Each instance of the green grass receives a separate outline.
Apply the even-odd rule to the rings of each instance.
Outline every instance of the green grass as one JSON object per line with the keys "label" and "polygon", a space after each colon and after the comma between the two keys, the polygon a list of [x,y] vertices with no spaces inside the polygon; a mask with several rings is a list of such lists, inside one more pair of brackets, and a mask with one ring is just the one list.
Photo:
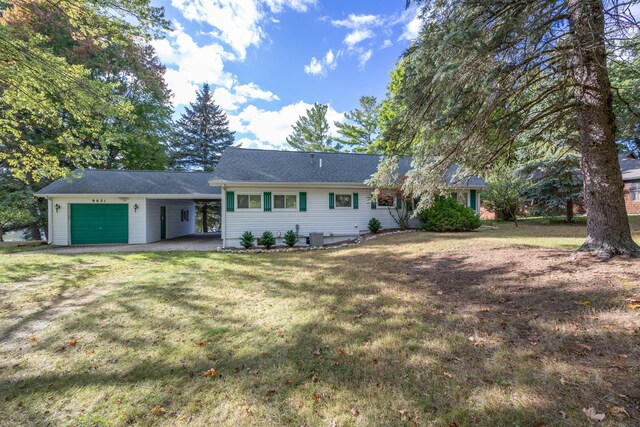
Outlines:
{"label": "green grass", "polygon": [[[325,251],[255,254],[186,252],[61,255],[25,252],[0,255],[0,410],[3,425],[181,425],[450,425],[537,425],[589,425],[581,409],[592,406],[608,416],[602,426],[639,422],[635,401],[640,400],[637,343],[638,315],[626,305],[640,290],[636,261],[621,258],[604,264],[587,257],[571,262],[571,253],[562,250],[578,247],[584,237],[584,227],[524,220],[517,229],[512,223],[499,223],[500,230],[451,234],[413,233],[385,236],[356,247]],[[611,406],[624,407],[635,419],[618,419],[609,413]],[[640,224],[637,217],[632,219],[636,233]]]}

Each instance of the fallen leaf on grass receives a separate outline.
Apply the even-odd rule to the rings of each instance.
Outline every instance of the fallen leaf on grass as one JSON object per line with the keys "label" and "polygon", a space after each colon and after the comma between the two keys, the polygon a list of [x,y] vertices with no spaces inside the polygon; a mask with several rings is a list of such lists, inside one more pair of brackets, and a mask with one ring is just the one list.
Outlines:
{"label": "fallen leaf on grass", "polygon": [[589,307],[591,304],[589,300],[583,300],[581,304],[585,307]]}
{"label": "fallen leaf on grass", "polygon": [[567,417],[567,415],[565,411],[559,411],[558,414],[562,417],[560,418],[566,419]]}
{"label": "fallen leaf on grass", "polygon": [[603,421],[605,418],[605,414],[602,413],[600,414],[592,407],[588,408],[584,408],[582,409],[583,413],[591,420],[594,421]]}
{"label": "fallen leaf on grass", "polygon": [[592,349],[592,347],[588,345],[580,343],[578,343],[577,346],[582,348],[588,351],[591,351]]}
{"label": "fallen leaf on grass", "polygon": [[546,423],[543,421],[542,420],[538,421],[535,425],[535,427],[547,427]]}
{"label": "fallen leaf on grass", "polygon": [[158,405],[157,405],[151,411],[153,415],[161,415],[165,413],[166,411],[162,406]]}
{"label": "fallen leaf on grass", "polygon": [[353,408],[352,406],[351,413],[354,417],[358,417],[360,413],[358,408],[354,406]]}
{"label": "fallen leaf on grass", "polygon": [[319,356],[323,353],[322,352],[321,348],[318,348],[312,352],[312,355],[315,356]]}
{"label": "fallen leaf on grass", "polygon": [[610,413],[614,416],[618,418],[630,418],[630,415],[628,411],[623,407],[618,406],[614,406],[610,408]]}
{"label": "fallen leaf on grass", "polygon": [[262,352],[261,355],[261,357],[265,358],[267,357],[267,353],[266,352]]}
{"label": "fallen leaf on grass", "polygon": [[32,342],[38,341],[37,340],[37,339],[35,335],[32,335],[30,338]]}
{"label": "fallen leaf on grass", "polygon": [[216,369],[212,368],[208,370],[205,373],[206,376],[211,376],[209,377],[215,376],[217,372]]}
{"label": "fallen leaf on grass", "polygon": [[633,303],[628,305],[628,307],[631,309],[635,309],[633,310],[640,308],[640,303],[635,302]]}
{"label": "fallen leaf on grass", "polygon": [[293,383],[292,380],[287,379],[285,382],[285,386],[286,384],[287,386],[292,384]]}
{"label": "fallen leaf on grass", "polygon": [[340,360],[338,359],[337,358],[334,362],[334,366],[339,366],[340,364]]}
{"label": "fallen leaf on grass", "polygon": [[342,348],[338,348],[337,352],[340,356],[344,355],[345,352],[344,351]]}
{"label": "fallen leaf on grass", "polygon": [[275,394],[277,390],[276,389],[275,387],[270,387],[267,391],[267,393],[268,395]]}
{"label": "fallen leaf on grass", "polygon": [[251,408],[247,407],[245,410],[245,411],[247,415],[251,415],[252,411]]}
{"label": "fallen leaf on grass", "polygon": [[68,343],[69,346],[76,346],[77,344],[77,340],[75,339],[71,340]]}
{"label": "fallen leaf on grass", "polygon": [[202,347],[204,347],[206,345],[206,341],[201,341],[197,343],[197,346]]}
{"label": "fallen leaf on grass", "polygon": [[311,377],[312,382],[317,382],[318,380],[318,378],[316,374],[313,374]]}
{"label": "fallen leaf on grass", "polygon": [[319,402],[321,399],[321,397],[319,393],[315,393],[312,398],[315,402]]}
{"label": "fallen leaf on grass", "polygon": [[452,378],[452,374],[449,373],[445,371],[444,370],[443,375],[447,378]]}

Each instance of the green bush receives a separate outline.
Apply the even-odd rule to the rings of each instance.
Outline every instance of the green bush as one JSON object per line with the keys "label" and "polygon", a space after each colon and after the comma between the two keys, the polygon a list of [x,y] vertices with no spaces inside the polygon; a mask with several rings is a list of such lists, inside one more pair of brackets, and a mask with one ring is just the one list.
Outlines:
{"label": "green bush", "polygon": [[261,236],[259,239],[260,244],[264,246],[265,248],[269,249],[276,244],[276,240],[274,236],[271,231],[265,231]]}
{"label": "green bush", "polygon": [[250,231],[245,231],[242,235],[240,239],[240,244],[246,249],[248,249],[254,246],[255,237],[253,235]]}
{"label": "green bush", "polygon": [[298,239],[297,235],[296,234],[293,230],[289,230],[284,234],[284,238],[283,239],[285,243],[286,244],[290,247],[292,247],[297,243]]}
{"label": "green bush", "polygon": [[375,234],[376,233],[380,230],[381,226],[381,225],[380,221],[376,218],[371,218],[368,223],[368,230]]}
{"label": "green bush", "polygon": [[450,198],[437,198],[429,208],[420,212],[418,216],[422,223],[422,227],[424,230],[440,232],[451,231],[463,231],[472,230],[480,227],[481,223],[479,218],[473,210],[459,203],[455,200]]}

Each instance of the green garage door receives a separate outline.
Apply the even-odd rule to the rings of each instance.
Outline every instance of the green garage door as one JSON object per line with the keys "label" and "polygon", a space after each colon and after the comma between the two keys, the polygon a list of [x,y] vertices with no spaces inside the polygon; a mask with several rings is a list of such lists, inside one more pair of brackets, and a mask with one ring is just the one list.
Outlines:
{"label": "green garage door", "polygon": [[70,211],[71,244],[99,244],[128,243],[128,204],[71,204]]}

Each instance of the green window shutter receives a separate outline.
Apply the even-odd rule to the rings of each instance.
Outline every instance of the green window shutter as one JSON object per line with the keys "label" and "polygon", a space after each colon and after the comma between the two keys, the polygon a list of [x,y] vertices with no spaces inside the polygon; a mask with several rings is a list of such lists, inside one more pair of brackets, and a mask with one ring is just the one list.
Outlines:
{"label": "green window shutter", "polygon": [[402,207],[402,199],[400,195],[397,195],[396,198],[396,207],[397,209],[401,209]]}
{"label": "green window shutter", "polygon": [[264,212],[269,212],[273,209],[271,209],[272,199],[272,193],[270,192],[264,192],[264,201],[263,206]]}
{"label": "green window shutter", "polygon": [[470,207],[474,212],[478,213],[477,208],[477,190],[470,190],[469,197],[469,203]]}
{"label": "green window shutter", "polygon": [[227,191],[226,194],[226,212],[234,212],[234,210],[235,192],[231,191]]}
{"label": "green window shutter", "polygon": [[305,192],[300,192],[299,195],[299,211],[302,212],[306,212],[307,210],[307,193]]}
{"label": "green window shutter", "polygon": [[329,209],[335,209],[335,198],[334,193],[329,193]]}
{"label": "green window shutter", "polygon": [[376,209],[377,207],[376,199],[374,198],[373,197],[373,193],[371,196],[372,198],[370,200],[370,205],[371,209]]}
{"label": "green window shutter", "polygon": [[353,209],[358,209],[358,193],[353,193]]}

